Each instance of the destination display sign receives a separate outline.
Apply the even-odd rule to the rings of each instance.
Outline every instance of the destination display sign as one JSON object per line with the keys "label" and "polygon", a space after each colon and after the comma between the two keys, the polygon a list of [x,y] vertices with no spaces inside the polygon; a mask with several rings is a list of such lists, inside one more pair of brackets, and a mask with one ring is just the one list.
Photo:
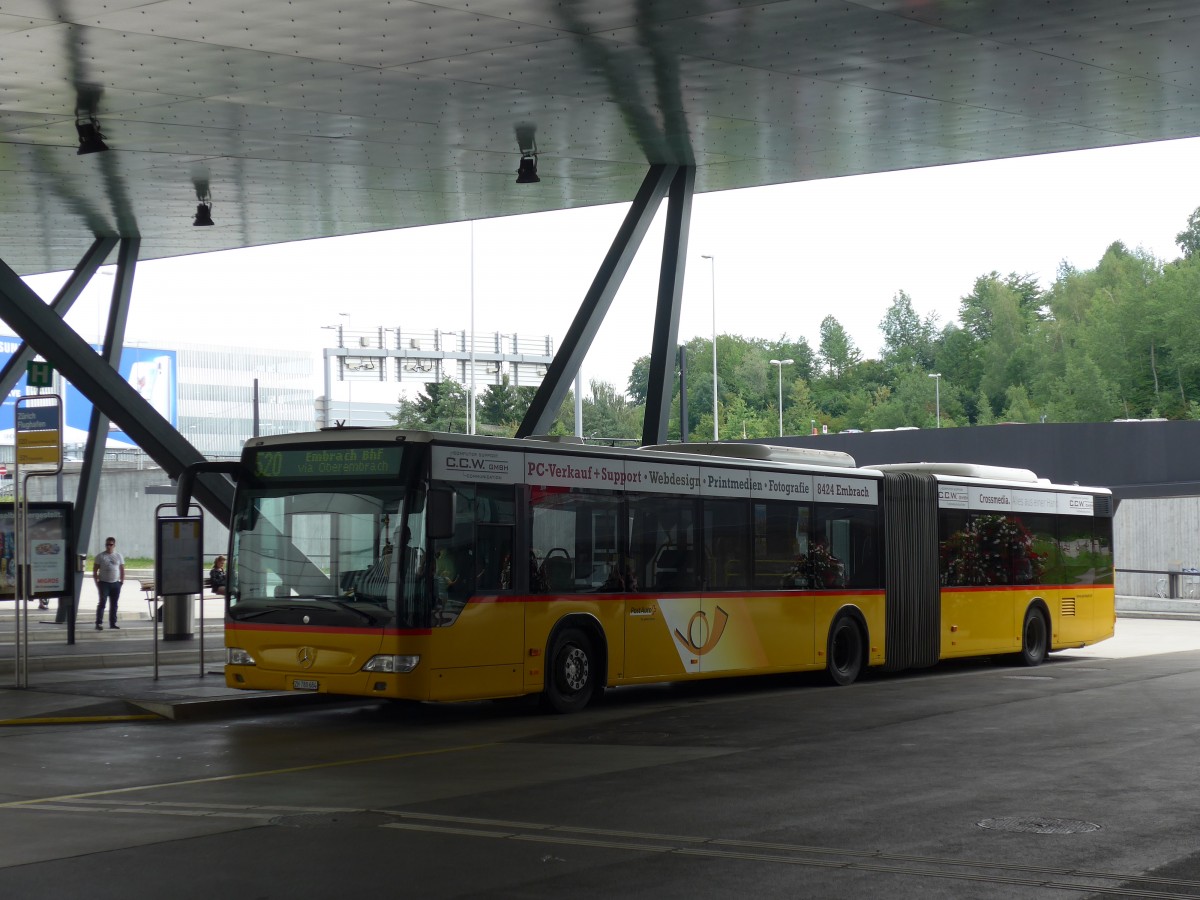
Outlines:
{"label": "destination display sign", "polygon": [[262,479],[318,479],[397,478],[400,473],[404,447],[398,446],[381,447],[344,447],[276,450],[259,450],[254,453],[252,467],[255,477]]}

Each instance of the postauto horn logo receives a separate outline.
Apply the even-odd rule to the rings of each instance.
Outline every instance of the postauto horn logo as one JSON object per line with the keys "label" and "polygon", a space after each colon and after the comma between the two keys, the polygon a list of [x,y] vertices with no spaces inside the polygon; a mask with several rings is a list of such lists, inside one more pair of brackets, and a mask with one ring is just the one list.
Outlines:
{"label": "postauto horn logo", "polygon": [[714,649],[720,640],[728,622],[729,614],[719,606],[715,608],[714,621],[710,627],[706,613],[702,610],[695,612],[688,621],[686,636],[677,629],[673,632],[680,644],[698,656],[702,656]]}

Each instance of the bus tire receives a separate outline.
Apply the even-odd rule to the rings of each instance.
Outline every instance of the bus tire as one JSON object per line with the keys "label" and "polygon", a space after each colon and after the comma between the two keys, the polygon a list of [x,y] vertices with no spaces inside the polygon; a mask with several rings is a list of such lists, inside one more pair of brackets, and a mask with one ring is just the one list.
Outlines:
{"label": "bus tire", "polygon": [[591,640],[585,632],[578,628],[568,627],[559,632],[554,639],[550,650],[545,692],[543,696],[545,706],[552,712],[563,714],[578,712],[587,706],[595,694],[597,674],[597,661]]}
{"label": "bus tire", "polygon": [[856,681],[864,668],[865,658],[865,641],[861,628],[852,616],[844,614],[837,617],[830,629],[827,644],[827,674],[834,685],[848,685]]}
{"label": "bus tire", "polygon": [[1021,651],[1016,656],[1016,661],[1022,666],[1035,667],[1045,661],[1049,648],[1049,627],[1044,613],[1038,606],[1032,606],[1026,611],[1021,632]]}

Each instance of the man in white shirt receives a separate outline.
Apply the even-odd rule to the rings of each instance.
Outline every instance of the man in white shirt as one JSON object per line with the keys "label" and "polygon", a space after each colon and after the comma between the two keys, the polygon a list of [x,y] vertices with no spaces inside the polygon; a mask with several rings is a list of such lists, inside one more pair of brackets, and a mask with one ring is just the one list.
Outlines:
{"label": "man in white shirt", "polygon": [[117,607],[121,587],[125,577],[125,563],[123,557],[115,548],[116,542],[114,536],[105,539],[105,551],[97,554],[94,561],[93,576],[97,586],[99,597],[96,615],[96,630],[103,630],[104,611],[107,601],[109,608],[110,629],[119,629],[117,622]]}

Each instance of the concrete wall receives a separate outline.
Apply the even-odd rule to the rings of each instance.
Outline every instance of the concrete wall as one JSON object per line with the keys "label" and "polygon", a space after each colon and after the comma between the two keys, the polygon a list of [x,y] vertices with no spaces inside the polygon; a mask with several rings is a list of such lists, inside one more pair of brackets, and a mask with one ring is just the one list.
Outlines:
{"label": "concrete wall", "polygon": [[[101,475],[96,514],[88,546],[77,549],[91,556],[103,548],[103,540],[108,534],[117,537],[119,551],[127,558],[154,557],[154,523],[156,506],[169,502],[172,508],[162,511],[166,515],[174,515],[174,494],[147,493],[148,486],[168,486],[171,482],[160,468],[105,468]],[[228,551],[228,530],[205,511],[203,528],[206,561]],[[39,478],[30,481],[30,500],[58,500],[55,478]],[[75,503],[79,473],[67,471],[62,476],[62,500]]]}
{"label": "concrete wall", "polygon": [[[1118,507],[1114,523],[1114,543],[1117,568],[1172,570],[1182,567],[1200,567],[1200,498],[1194,497],[1123,500]],[[1117,573],[1117,594],[1152,596],[1156,595],[1157,580],[1166,576]],[[1200,597],[1200,579],[1189,579],[1185,576],[1180,579],[1181,595],[1195,581],[1193,590]]]}

